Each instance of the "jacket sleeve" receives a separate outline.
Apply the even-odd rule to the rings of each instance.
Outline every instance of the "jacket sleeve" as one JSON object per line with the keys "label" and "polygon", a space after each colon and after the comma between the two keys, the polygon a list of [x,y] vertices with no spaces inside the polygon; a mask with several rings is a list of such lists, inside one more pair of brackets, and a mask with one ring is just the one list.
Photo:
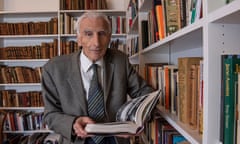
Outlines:
{"label": "jacket sleeve", "polygon": [[131,65],[128,59],[127,57],[125,63],[126,63],[127,79],[128,87],[127,92],[129,95],[129,96],[133,98],[144,95],[153,91],[153,88],[149,85],[147,83],[138,73],[133,67],[133,65]]}
{"label": "jacket sleeve", "polygon": [[43,67],[42,74],[42,93],[44,101],[44,122],[46,123],[50,130],[52,130],[55,132],[60,134],[65,138],[70,140],[72,137],[72,124],[75,118],[75,116],[65,114],[62,110],[61,105],[60,99],[55,84],[51,75],[46,67]]}

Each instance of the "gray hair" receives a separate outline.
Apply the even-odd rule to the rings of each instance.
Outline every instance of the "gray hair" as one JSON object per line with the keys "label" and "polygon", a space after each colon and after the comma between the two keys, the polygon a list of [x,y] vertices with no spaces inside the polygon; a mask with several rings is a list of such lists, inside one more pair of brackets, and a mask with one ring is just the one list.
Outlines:
{"label": "gray hair", "polygon": [[88,18],[102,18],[107,22],[108,26],[108,32],[111,33],[111,23],[107,16],[107,15],[104,14],[99,12],[94,12],[90,11],[92,12],[88,11],[90,12],[86,12],[80,16],[77,20],[76,24],[75,25],[75,30],[78,36],[80,33],[80,24],[83,19]]}

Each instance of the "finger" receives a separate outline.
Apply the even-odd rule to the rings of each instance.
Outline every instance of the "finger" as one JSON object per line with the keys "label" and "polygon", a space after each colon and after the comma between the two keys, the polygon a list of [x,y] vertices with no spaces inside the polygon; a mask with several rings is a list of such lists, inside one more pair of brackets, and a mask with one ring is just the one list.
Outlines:
{"label": "finger", "polygon": [[75,125],[74,126],[74,130],[76,135],[82,137],[86,137],[87,136],[87,132],[83,129],[81,125],[77,124]]}
{"label": "finger", "polygon": [[75,133],[78,137],[85,138],[87,137],[87,134],[83,131],[79,129],[77,129],[76,128]]}

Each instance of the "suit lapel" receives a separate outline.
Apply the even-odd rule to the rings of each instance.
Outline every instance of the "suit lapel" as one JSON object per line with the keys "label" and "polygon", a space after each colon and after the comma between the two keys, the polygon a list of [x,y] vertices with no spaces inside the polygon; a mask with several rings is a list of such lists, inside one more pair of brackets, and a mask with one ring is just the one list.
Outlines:
{"label": "suit lapel", "polygon": [[103,83],[104,87],[104,91],[105,103],[106,106],[106,102],[111,88],[112,83],[112,79],[114,70],[114,65],[115,64],[111,63],[111,55],[108,54],[108,50],[105,58],[104,61],[104,85]]}
{"label": "suit lapel", "polygon": [[71,64],[72,64],[71,69],[72,69],[70,74],[68,80],[69,85],[71,85],[72,90],[74,93],[74,97],[76,97],[76,101],[84,111],[87,115],[87,108],[86,93],[85,93],[83,84],[80,69],[80,62],[79,57],[80,51],[77,55],[76,53],[71,60],[72,61]]}

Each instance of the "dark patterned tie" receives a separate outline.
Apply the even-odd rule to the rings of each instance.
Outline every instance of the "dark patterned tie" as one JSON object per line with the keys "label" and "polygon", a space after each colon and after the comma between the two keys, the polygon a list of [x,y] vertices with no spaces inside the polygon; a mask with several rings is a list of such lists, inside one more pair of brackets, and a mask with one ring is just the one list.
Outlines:
{"label": "dark patterned tie", "polygon": [[[90,117],[97,122],[102,122],[104,118],[104,98],[103,91],[100,84],[99,85],[98,79],[97,68],[97,64],[92,64],[93,74],[92,79],[90,83],[88,98],[88,112]],[[101,144],[102,141],[104,137],[100,136],[96,136],[92,137],[93,141],[97,144]]]}

